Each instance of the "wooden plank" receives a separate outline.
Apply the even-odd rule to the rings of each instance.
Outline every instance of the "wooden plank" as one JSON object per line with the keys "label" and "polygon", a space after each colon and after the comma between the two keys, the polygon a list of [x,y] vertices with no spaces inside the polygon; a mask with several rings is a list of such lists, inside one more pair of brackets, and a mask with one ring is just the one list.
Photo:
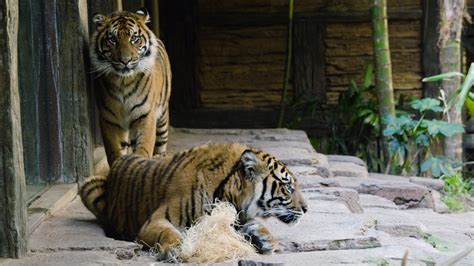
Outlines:
{"label": "wooden plank", "polygon": [[[439,35],[438,31],[439,19],[439,10],[438,1],[424,0],[422,1],[423,7],[423,17],[421,25],[422,29],[422,48],[423,46],[422,54],[423,76],[426,77],[439,74],[440,73],[439,62],[439,50],[438,43]],[[423,85],[423,96],[436,98],[439,94],[440,82],[425,82]]]}
{"label": "wooden plank", "polygon": [[91,110],[93,105],[92,100],[89,81],[87,60],[88,56],[87,50],[88,44],[87,9],[86,0],[59,0],[57,6],[58,22],[57,35],[62,36],[58,41],[59,47],[61,47],[61,55],[58,59],[58,86],[60,90],[59,98],[60,106],[59,110],[60,114],[60,128],[61,142],[67,144],[61,147],[62,159],[62,181],[67,183],[80,182],[92,173],[92,150],[93,148],[91,136]]}
{"label": "wooden plank", "polygon": [[2,130],[2,136],[0,140],[0,185],[0,257],[11,257],[18,258],[26,254],[27,249],[26,224],[27,219],[26,202],[26,196],[21,129],[20,100],[18,84],[18,49],[17,45],[18,39],[18,24],[19,8],[17,0],[0,0],[0,81],[0,107],[2,111],[0,117],[0,127]]}
{"label": "wooden plank", "polygon": [[19,10],[20,14],[19,21],[19,39],[23,40],[18,43],[19,48],[22,52],[18,56],[19,69],[22,69],[22,75],[19,76],[19,84],[21,105],[22,121],[22,131],[25,175],[27,184],[39,184],[44,182],[40,177],[39,169],[41,165],[39,161],[39,132],[38,97],[39,71],[40,61],[39,56],[42,52],[43,48],[42,43],[43,39],[42,28],[42,23],[32,23],[32,21],[40,21],[40,1],[35,1],[28,0],[19,2]]}
{"label": "wooden plank", "polygon": [[177,0],[173,1],[160,1],[160,11],[163,35],[162,38],[165,44],[170,60],[172,72],[172,90],[170,102],[170,107],[174,109],[189,109],[199,106],[199,88],[197,82],[197,73],[198,57],[196,37],[196,31],[197,23],[196,12],[197,4],[196,0]]}
{"label": "wooden plank", "polygon": [[297,19],[295,22],[293,38],[293,77],[294,97],[296,101],[311,98],[315,98],[323,102],[325,101],[326,90],[325,67],[325,41],[324,43],[325,24],[309,19]]}

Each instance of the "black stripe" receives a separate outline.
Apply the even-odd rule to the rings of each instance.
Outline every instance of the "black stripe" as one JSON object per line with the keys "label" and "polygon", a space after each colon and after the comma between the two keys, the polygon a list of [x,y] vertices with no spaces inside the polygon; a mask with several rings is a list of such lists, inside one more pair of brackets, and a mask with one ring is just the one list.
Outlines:
{"label": "black stripe", "polygon": [[216,198],[218,199],[222,199],[223,194],[225,186],[232,176],[238,171],[239,167],[240,161],[237,161],[232,168],[228,175],[222,180],[214,191],[212,200],[213,202]]}
{"label": "black stripe", "polygon": [[183,202],[181,197],[180,203],[179,214],[179,226],[182,226],[183,215],[182,214],[183,210],[182,209],[183,205],[182,207],[183,203],[182,205]]}
{"label": "black stripe", "polygon": [[146,118],[148,116],[149,112],[146,113],[141,115],[137,118],[132,121],[130,125],[130,129],[131,128],[135,127],[133,126],[134,124],[135,123],[140,120]]}
{"label": "black stripe", "polygon": [[122,129],[121,125],[118,124],[105,118],[106,117],[102,117],[103,120],[108,124],[116,127],[120,129]]}
{"label": "black stripe", "polygon": [[191,215],[193,222],[195,218],[195,207],[196,203],[195,194],[196,186],[194,181],[191,187]]}
{"label": "black stripe", "polygon": [[191,221],[189,211],[189,204],[190,203],[186,202],[186,208],[185,206],[186,214],[186,228],[192,227],[191,226]]}
{"label": "black stripe", "polygon": [[276,190],[277,186],[277,182],[275,181],[272,182],[271,193],[272,197],[273,196]]}
{"label": "black stripe", "polygon": [[171,223],[172,223],[169,212],[169,206],[167,206],[165,214],[165,218]]}
{"label": "black stripe", "polygon": [[264,199],[264,195],[266,191],[267,187],[267,184],[268,176],[264,178],[263,181],[263,185],[262,194],[260,195],[260,199],[264,200],[262,199]]}
{"label": "black stripe", "polygon": [[146,94],[143,100],[139,103],[133,106],[130,112],[133,112],[133,110],[142,106],[145,104],[148,98],[148,94]]}

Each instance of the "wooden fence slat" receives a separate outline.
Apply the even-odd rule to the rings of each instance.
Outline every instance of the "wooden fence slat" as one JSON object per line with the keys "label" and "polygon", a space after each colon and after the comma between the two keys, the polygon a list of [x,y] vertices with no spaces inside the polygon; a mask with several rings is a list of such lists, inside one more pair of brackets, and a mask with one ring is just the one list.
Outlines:
{"label": "wooden fence slat", "polygon": [[0,0],[0,108],[2,111],[0,117],[0,127],[2,131],[2,136],[0,140],[0,231],[0,257],[20,257],[26,253],[27,248],[26,225],[26,218],[27,214],[26,210],[25,181],[23,161],[23,152],[21,130],[20,104],[18,82],[18,52],[17,47],[18,25],[18,2],[15,0]]}

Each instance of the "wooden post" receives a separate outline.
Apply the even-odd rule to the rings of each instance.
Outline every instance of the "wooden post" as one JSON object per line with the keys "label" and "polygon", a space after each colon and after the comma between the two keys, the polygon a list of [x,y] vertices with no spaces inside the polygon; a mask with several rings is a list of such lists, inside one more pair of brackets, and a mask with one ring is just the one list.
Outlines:
{"label": "wooden post", "polygon": [[18,22],[18,2],[15,0],[0,0],[0,108],[2,111],[0,117],[0,127],[2,130],[2,136],[0,139],[0,215],[0,257],[11,257],[18,258],[25,254],[27,249],[26,225],[27,215],[26,208],[25,181],[23,161],[23,152],[21,130],[20,104],[18,84],[18,64],[17,60],[18,56],[17,46]]}

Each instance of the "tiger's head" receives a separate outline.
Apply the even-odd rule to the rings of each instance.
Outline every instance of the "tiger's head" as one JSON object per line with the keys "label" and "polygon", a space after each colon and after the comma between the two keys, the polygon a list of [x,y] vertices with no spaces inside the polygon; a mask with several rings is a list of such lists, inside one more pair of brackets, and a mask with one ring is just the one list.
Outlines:
{"label": "tiger's head", "polygon": [[297,223],[304,213],[308,211],[308,206],[302,195],[298,182],[295,176],[287,169],[285,165],[269,154],[259,151],[245,150],[241,156],[241,169],[247,180],[251,180],[255,185],[253,198],[248,200],[245,216],[247,220],[256,217],[263,217],[261,218],[275,217],[285,223],[290,224]]}
{"label": "tiger's head", "polygon": [[126,12],[127,11],[114,13],[108,16],[96,13],[93,17],[93,21],[97,28],[96,32],[92,35],[90,45],[90,52],[91,62],[95,71],[100,75],[107,74],[113,74],[125,77],[144,72],[151,71],[155,63],[155,59],[158,49],[158,41],[154,34],[146,25],[149,21],[149,15],[145,9],[140,9],[136,13]]}

